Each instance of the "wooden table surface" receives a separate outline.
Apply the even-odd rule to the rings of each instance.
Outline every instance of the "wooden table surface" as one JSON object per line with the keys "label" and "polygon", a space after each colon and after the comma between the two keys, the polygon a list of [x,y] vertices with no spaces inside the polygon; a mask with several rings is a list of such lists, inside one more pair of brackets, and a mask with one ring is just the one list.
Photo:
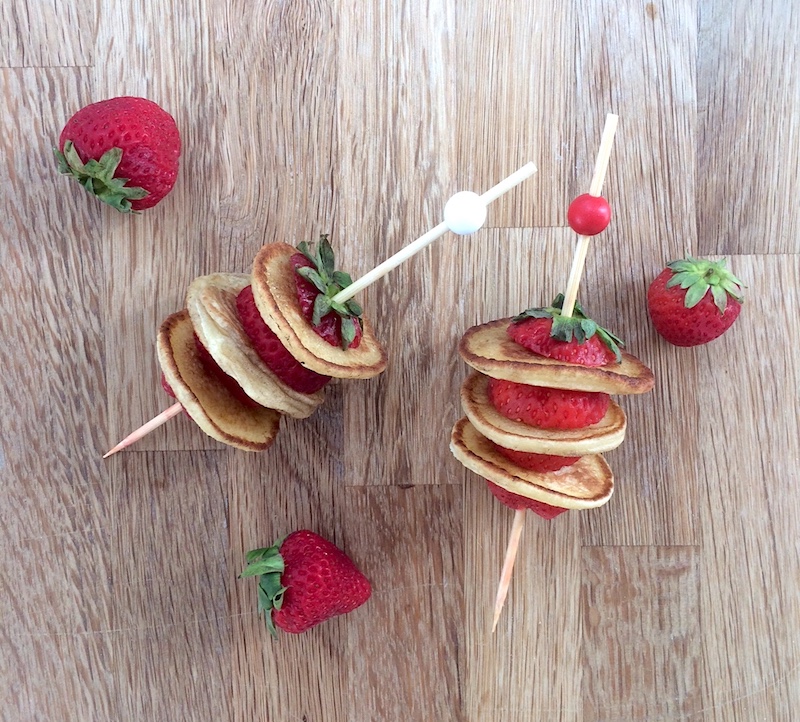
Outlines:
{"label": "wooden table surface", "polygon": [[[4,720],[268,720],[276,722],[794,720],[800,712],[800,435],[798,427],[800,238],[800,11],[796,2],[727,0],[529,2],[298,0],[134,0],[1,0],[0,7],[2,198],[0,266],[3,293],[0,464],[0,716]],[[391,358],[386,372],[374,380],[335,383],[323,408],[306,421],[286,421],[273,448],[258,455],[212,443],[188,418],[177,418],[129,450],[103,462],[103,451],[170,403],[160,387],[153,339],[163,317],[183,307],[187,284],[198,274],[247,271],[263,242],[311,240],[328,231],[343,267],[358,277],[441,220],[443,204],[456,190],[484,190],[529,160],[540,168],[532,179],[491,206],[487,226],[470,238],[445,237],[359,296]],[[564,221],[569,199],[587,190],[606,112],[621,119],[604,192],[615,212],[611,227],[591,245],[581,292],[583,304],[654,370],[657,387],[646,396],[621,398],[629,426],[624,446],[606,455],[617,477],[615,497],[601,509],[527,521],[508,603],[495,635],[490,633],[494,589],[513,515],[450,455],[448,442],[467,368],[455,354],[459,337],[470,326],[548,302],[564,285],[576,238]],[[55,172],[51,149],[68,117],[85,103],[123,94],[149,96],[175,115],[185,144],[178,184],[165,202],[137,217],[122,217]],[[297,528],[312,528],[344,548],[374,583],[369,604],[301,635],[271,640],[256,612],[255,584],[238,579],[245,552]],[[707,347],[678,350],[656,336],[645,309],[646,286],[665,262],[686,254],[724,256],[748,287],[748,300],[733,330]]]}

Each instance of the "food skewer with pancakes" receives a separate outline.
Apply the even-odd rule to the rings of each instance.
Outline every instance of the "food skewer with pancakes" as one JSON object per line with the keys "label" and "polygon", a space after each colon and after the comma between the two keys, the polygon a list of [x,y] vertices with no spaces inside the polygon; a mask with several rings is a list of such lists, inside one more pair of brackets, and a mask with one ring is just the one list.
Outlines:
{"label": "food skewer with pancakes", "polygon": [[497,320],[469,329],[460,340],[459,354],[473,370],[462,385],[461,400],[466,416],[458,421],[452,431],[450,448],[455,457],[466,467],[486,480],[490,492],[502,503],[516,510],[496,597],[492,630],[496,627],[507,594],[527,509],[549,520],[568,510],[595,508],[607,503],[613,493],[613,474],[601,453],[617,448],[624,439],[627,417],[610,395],[645,393],[653,388],[653,373],[638,359],[621,349],[622,341],[587,316],[576,299],[590,238],[604,229],[610,220],[610,207],[600,196],[618,119],[610,114],[606,120],[589,193],[574,200],[567,217],[579,236],[565,295],[559,295],[549,307],[529,309],[516,317]]}
{"label": "food skewer with pancakes", "polygon": [[336,269],[333,251],[324,235],[313,249],[303,242],[296,249],[285,243],[268,243],[257,254],[251,274],[214,274],[197,278],[190,284],[184,310],[168,317],[160,327],[157,340],[158,359],[162,370],[162,386],[177,402],[131,434],[105,454],[105,458],[127,447],[184,410],[210,437],[244,451],[262,451],[270,446],[278,432],[281,413],[300,419],[308,416],[324,401],[324,387],[331,378],[366,379],[382,373],[388,357],[352,296],[383,276],[450,230],[462,236],[476,232],[485,222],[487,205],[537,172],[534,163],[528,163],[481,195],[470,192],[458,192],[445,204],[443,221],[353,283],[349,275]]}

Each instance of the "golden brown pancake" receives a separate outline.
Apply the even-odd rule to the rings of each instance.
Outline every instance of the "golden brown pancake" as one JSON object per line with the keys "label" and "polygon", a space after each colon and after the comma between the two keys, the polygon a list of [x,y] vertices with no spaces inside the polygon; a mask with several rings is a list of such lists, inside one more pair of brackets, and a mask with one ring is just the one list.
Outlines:
{"label": "golden brown pancake", "polygon": [[610,394],[640,394],[651,390],[654,384],[653,373],[635,357],[623,351],[621,364],[613,363],[599,367],[588,367],[536,355],[515,342],[506,332],[511,319],[505,318],[470,328],[460,340],[459,352],[466,363],[478,371],[492,377],[521,383],[566,389],[604,392]]}
{"label": "golden brown pancake", "polygon": [[470,421],[481,434],[505,448],[526,452],[564,456],[579,456],[604,452],[618,447],[624,439],[626,427],[626,417],[620,406],[611,400],[607,413],[598,423],[578,429],[560,430],[540,429],[521,422],[508,419],[495,409],[488,396],[488,376],[473,371],[462,384],[461,393],[462,406]]}
{"label": "golden brown pancake", "polygon": [[463,465],[475,473],[512,493],[558,507],[569,509],[585,509],[599,507],[609,500],[613,492],[613,473],[601,455],[586,455],[572,465],[553,472],[542,473],[523,469],[507,459],[495,449],[490,441],[479,433],[467,418],[461,418],[453,428],[450,447],[453,454]]}
{"label": "golden brown pancake", "polygon": [[371,378],[381,373],[386,368],[387,354],[375,337],[369,323],[363,318],[363,335],[358,348],[345,350],[329,344],[317,334],[303,315],[297,297],[294,271],[290,263],[290,257],[299,251],[286,243],[272,243],[264,246],[257,255],[253,267],[252,284],[255,301],[259,311],[267,324],[296,359],[305,366],[321,374],[341,378]]}
{"label": "golden brown pancake", "polygon": [[324,391],[308,394],[296,391],[279,379],[262,360],[242,326],[236,306],[236,298],[240,291],[250,284],[250,277],[242,274],[212,274],[196,278],[190,285],[187,294],[187,306],[194,329],[202,343],[223,371],[236,380],[248,396],[261,405],[295,418],[307,418],[324,400]]}
{"label": "golden brown pancake", "polygon": [[244,405],[207,373],[198,355],[194,337],[194,329],[186,309],[170,316],[160,326],[157,341],[158,358],[167,382],[172,389],[178,401],[203,431],[216,440],[246,451],[261,451],[270,446],[279,430],[280,414],[274,410],[262,407],[252,408]]}

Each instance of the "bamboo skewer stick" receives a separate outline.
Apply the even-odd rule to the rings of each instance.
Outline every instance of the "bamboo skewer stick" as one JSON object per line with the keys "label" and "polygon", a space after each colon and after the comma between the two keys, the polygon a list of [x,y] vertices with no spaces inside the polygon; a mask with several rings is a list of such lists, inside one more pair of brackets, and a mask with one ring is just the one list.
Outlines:
{"label": "bamboo skewer stick", "polygon": [[514,565],[522,532],[524,527],[526,510],[523,509],[516,510],[508,543],[495,602],[492,629],[492,633],[494,633],[500,617],[510,585]]}
{"label": "bamboo skewer stick", "polygon": [[[509,589],[525,519],[525,510],[516,510],[508,543],[497,591],[494,610],[492,632],[495,631]],[[599,150],[597,155],[589,195],[599,196],[605,179],[619,117],[614,114],[607,114]],[[581,235],[577,245],[568,280],[562,311],[562,316],[571,316],[573,311],[589,245],[590,236]]]}
{"label": "bamboo skewer stick", "polygon": [[138,429],[130,434],[104,455],[104,459],[131,445],[178,414],[182,411],[182,407],[180,403],[176,403],[143,425]]}
{"label": "bamboo skewer stick", "polygon": [[[442,222],[421,236],[334,296],[332,302],[343,303],[360,291],[384,276],[450,230],[448,223]],[[534,163],[529,162],[478,197],[480,204],[487,205],[515,187],[538,171]],[[131,433],[103,456],[105,458],[131,445],[180,412],[181,408],[180,404],[175,404]]]}
{"label": "bamboo skewer stick", "polygon": [[[589,194],[596,197],[600,195],[606,174],[618,121],[618,116],[614,114],[607,114],[599,151],[597,156]],[[562,311],[562,315],[567,317],[572,315],[577,296],[578,287],[581,279],[589,246],[590,236],[581,235],[579,239],[568,281]]]}
{"label": "bamboo skewer stick", "polygon": [[[344,303],[357,293],[384,276],[450,230],[446,223],[442,222],[406,246],[334,296],[333,302]],[[532,175],[538,170],[531,161],[481,195],[480,200],[485,205],[495,200]]]}

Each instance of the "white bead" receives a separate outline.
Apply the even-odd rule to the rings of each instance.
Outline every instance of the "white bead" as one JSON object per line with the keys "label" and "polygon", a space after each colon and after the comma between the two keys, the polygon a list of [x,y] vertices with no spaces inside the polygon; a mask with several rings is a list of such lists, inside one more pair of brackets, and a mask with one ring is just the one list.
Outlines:
{"label": "white bead", "polygon": [[487,207],[478,194],[470,191],[463,191],[455,194],[448,200],[444,208],[444,222],[451,231],[460,235],[465,235],[473,233],[480,229],[486,221],[487,213]]}

